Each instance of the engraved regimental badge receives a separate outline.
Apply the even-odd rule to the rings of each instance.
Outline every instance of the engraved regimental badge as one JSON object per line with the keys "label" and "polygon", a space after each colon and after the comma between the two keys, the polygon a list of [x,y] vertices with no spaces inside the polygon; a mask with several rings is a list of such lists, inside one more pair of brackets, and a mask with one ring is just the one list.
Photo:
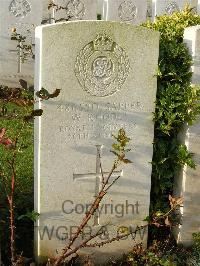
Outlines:
{"label": "engraved regimental badge", "polygon": [[175,1],[170,3],[169,3],[165,9],[165,10],[167,14],[171,15],[175,12],[179,12],[180,10],[176,2]]}
{"label": "engraved regimental badge", "polygon": [[124,21],[130,21],[134,20],[137,14],[137,8],[134,4],[132,0],[126,0],[124,1],[120,4],[120,5],[118,9],[118,14],[121,20]]}
{"label": "engraved regimental badge", "polygon": [[66,8],[67,12],[67,15],[71,18],[79,20],[83,19],[83,18],[85,14],[85,6],[83,2],[79,0],[70,0],[67,4]]}
{"label": "engraved regimental badge", "polygon": [[31,12],[31,7],[30,3],[26,0],[13,0],[10,4],[9,9],[10,13],[11,13],[16,17],[21,17],[19,18],[23,17],[22,18],[26,16],[27,14]]}
{"label": "engraved regimental badge", "polygon": [[104,97],[111,95],[120,90],[126,79],[129,73],[130,65],[128,57],[124,49],[121,47],[109,37],[105,34],[99,34],[94,41],[92,41],[85,46],[79,53],[76,59],[75,68],[75,74],[81,86],[85,91],[94,96]]}

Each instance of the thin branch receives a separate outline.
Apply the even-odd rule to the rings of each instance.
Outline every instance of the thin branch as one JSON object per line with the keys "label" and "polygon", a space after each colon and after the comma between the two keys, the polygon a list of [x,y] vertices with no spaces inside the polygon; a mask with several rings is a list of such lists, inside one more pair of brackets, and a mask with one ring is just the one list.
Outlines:
{"label": "thin branch", "polygon": [[[102,227],[101,227],[96,234],[89,236],[91,237],[87,239],[80,244],[76,247],[70,251],[66,254],[66,257],[68,257],[75,253],[77,254],[76,252],[80,249],[85,247],[86,244],[93,239],[102,234],[101,229],[102,231]],[[54,265],[56,265],[55,263]]]}
{"label": "thin branch", "polygon": [[[103,175],[103,168],[102,168],[102,163],[101,163],[101,160],[100,160],[100,171],[101,171],[101,175],[102,175],[102,185],[104,184],[104,175]],[[100,158],[100,155],[99,155]],[[100,159],[101,159],[101,158]]]}
{"label": "thin branch", "polygon": [[[102,187],[98,195],[94,201],[86,215],[83,220],[81,224],[78,228],[76,232],[70,241],[70,242],[67,247],[64,248],[62,253],[56,260],[53,265],[56,266],[58,266],[63,260],[69,256],[68,251],[76,241],[80,234],[88,223],[92,216],[99,207],[100,204],[103,198],[107,193],[107,188],[106,188],[113,173],[116,169],[120,161],[118,158],[114,163],[110,172],[108,175],[108,176],[102,185]],[[112,185],[119,179],[117,177],[116,180]],[[78,251],[77,247],[74,250]],[[70,256],[72,253],[72,251],[70,251]]]}
{"label": "thin branch", "polygon": [[116,178],[115,179],[105,190],[106,193],[118,180],[121,176],[119,176]]}
{"label": "thin branch", "polygon": [[129,233],[123,235],[119,235],[109,240],[108,240],[101,242],[97,243],[99,242],[97,242],[93,244],[89,244],[84,246],[87,247],[91,247],[89,248],[93,247],[91,248],[97,247],[101,247],[107,244],[109,244],[113,242],[118,241],[133,234],[135,235],[134,238],[135,240],[136,234],[137,232],[142,230],[148,226],[148,224],[146,224],[146,225],[138,227],[137,228],[134,232],[130,231]]}

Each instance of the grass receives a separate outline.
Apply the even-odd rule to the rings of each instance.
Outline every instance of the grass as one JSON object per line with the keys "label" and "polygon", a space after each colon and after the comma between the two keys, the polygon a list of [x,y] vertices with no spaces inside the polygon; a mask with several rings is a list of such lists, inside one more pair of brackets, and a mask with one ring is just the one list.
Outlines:
{"label": "grass", "polygon": [[[15,140],[18,135],[18,143],[19,147],[16,162],[16,173],[17,177],[16,179],[15,202],[16,226],[16,243],[19,249],[19,252],[23,250],[26,256],[32,256],[33,230],[33,222],[26,220],[18,220],[19,216],[33,210],[33,183],[34,179],[33,166],[33,161],[34,157],[33,152],[33,122],[24,123],[23,118],[21,118],[32,110],[32,106],[19,106],[14,103],[6,103],[2,100],[0,100],[0,111],[3,106],[6,107],[7,111],[5,116],[0,115],[0,128],[6,128],[6,136],[12,140]],[[2,248],[3,257],[4,259],[8,256],[9,244],[8,239],[9,233],[8,216],[7,201],[4,186],[2,180],[0,180],[0,237]],[[6,184],[10,188],[11,171],[8,162],[12,155],[12,151],[6,148],[2,145],[0,145],[0,174],[2,171],[7,179]]]}

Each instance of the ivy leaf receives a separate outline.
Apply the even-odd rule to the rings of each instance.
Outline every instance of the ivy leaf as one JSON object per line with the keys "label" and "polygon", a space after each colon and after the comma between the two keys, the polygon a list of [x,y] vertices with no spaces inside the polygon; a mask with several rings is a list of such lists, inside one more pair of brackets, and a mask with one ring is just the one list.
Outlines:
{"label": "ivy leaf", "polygon": [[58,94],[59,96],[61,90],[60,89],[56,89],[51,95],[46,89],[42,88],[40,91],[36,92],[36,96],[43,100],[49,100],[47,99],[58,97]]}
{"label": "ivy leaf", "polygon": [[37,110],[33,110],[30,115],[26,116],[24,116],[24,121],[28,122],[29,121],[36,116],[41,116],[43,114],[43,110],[41,109],[35,109]]}
{"label": "ivy leaf", "polygon": [[36,96],[40,98],[41,99],[45,100],[49,99],[49,95],[50,95],[48,91],[42,87],[41,90],[36,92]]}
{"label": "ivy leaf", "polygon": [[28,85],[27,81],[26,81],[22,79],[20,79],[19,82],[22,88],[26,90],[27,90],[28,86]]}
{"label": "ivy leaf", "polygon": [[37,109],[33,111],[32,111],[31,115],[34,116],[41,116],[43,114],[43,110],[41,109]]}
{"label": "ivy leaf", "polygon": [[55,93],[50,94],[49,97],[50,98],[54,98],[59,96],[61,90],[59,89],[57,89],[53,92]]}
{"label": "ivy leaf", "polygon": [[18,219],[19,220],[25,219],[26,218],[34,222],[36,222],[38,218],[40,215],[40,214],[34,211],[30,212],[25,213],[27,214],[21,215],[19,216]]}

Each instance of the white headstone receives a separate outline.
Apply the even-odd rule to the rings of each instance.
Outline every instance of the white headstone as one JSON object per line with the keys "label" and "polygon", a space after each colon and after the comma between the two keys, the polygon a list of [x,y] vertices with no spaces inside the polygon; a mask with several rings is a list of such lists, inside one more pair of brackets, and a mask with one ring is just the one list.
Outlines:
{"label": "white headstone", "polygon": [[152,20],[152,0],[147,0],[147,20]]}
{"label": "white headstone", "polygon": [[197,7],[197,0],[153,0],[152,5],[152,15],[154,19],[156,16],[160,16],[166,14],[170,15],[174,13],[175,12],[183,10],[186,5],[189,4],[191,7],[196,9]]}
{"label": "white headstone", "polygon": [[34,32],[35,26],[40,25],[42,18],[42,1],[30,0],[1,0],[0,17],[0,77],[0,84],[14,85],[19,78],[23,78],[29,80],[33,79],[33,59],[29,56],[27,61],[22,64],[20,57],[20,49],[16,47],[18,45],[17,41],[11,40],[11,33],[12,28],[16,28],[18,33],[26,37],[26,44],[34,44]]}
{"label": "white headstone", "polygon": [[136,25],[140,24],[146,21],[147,17],[147,0],[104,0],[104,9],[103,20],[112,21],[117,21],[128,22],[132,23]]}
{"label": "white headstone", "polygon": [[197,7],[197,14],[200,14],[200,0],[198,0]]}
{"label": "white headstone", "polygon": [[70,21],[77,20],[97,20],[97,17],[99,5],[99,0],[54,0],[53,2],[60,7],[62,7],[60,10],[56,10],[56,7],[55,10],[55,20],[61,20],[66,19]]}
{"label": "white headstone", "polygon": [[[81,221],[86,210],[85,205],[91,204],[99,188],[99,157],[102,157],[102,164],[105,175],[110,171],[115,157],[110,151],[113,142],[112,133],[116,134],[120,128],[124,128],[127,134],[132,140],[130,146],[131,150],[128,157],[134,164],[123,165],[113,173],[112,178],[120,176],[119,181],[115,184],[102,202],[103,211],[91,220],[85,234],[89,231],[93,232],[103,225],[107,226],[110,238],[117,233],[118,228],[122,226],[131,227],[133,231],[140,225],[149,212],[149,208],[151,181],[151,164],[153,149],[154,125],[152,121],[157,87],[156,76],[159,45],[159,33],[125,23],[98,21],[79,21],[54,24],[50,26],[37,27],[36,32],[36,89],[43,87],[52,93],[56,87],[62,90],[59,97],[48,101],[41,101],[37,107],[44,109],[44,115],[36,120],[35,127],[35,208],[40,214],[36,229],[36,253],[40,260],[45,257],[52,257],[57,256],[56,249],[60,252],[72,233]],[[104,261],[106,256],[119,255],[130,250],[134,243],[131,236],[126,240],[114,243],[101,249],[84,250],[84,253],[90,253],[95,260]],[[47,231],[52,233],[51,240],[48,240]],[[142,242],[142,237],[138,234],[136,240]],[[146,243],[147,231],[144,235],[143,242]],[[67,239],[61,242],[62,237]],[[106,210],[104,204],[108,204]]]}
{"label": "white headstone", "polygon": [[[196,162],[197,166],[195,170],[189,167],[185,167],[176,180],[176,192],[183,196],[184,200],[183,208],[181,208],[182,218],[182,224],[179,228],[176,233],[178,242],[182,243],[186,245],[191,245],[192,241],[192,233],[200,232],[200,207],[199,203],[200,199],[200,138],[200,119],[193,126],[186,129],[186,134],[183,133],[181,137],[183,142],[188,148],[191,153],[194,153],[194,161]],[[192,69],[193,72],[192,83],[199,86],[200,84],[200,26],[195,26],[193,27],[186,28],[184,35],[184,41],[188,47],[192,56],[194,61]]]}
{"label": "white headstone", "polygon": [[50,3],[54,0],[42,0],[42,24],[47,24],[54,23],[54,21],[52,19],[53,12],[52,9],[50,9],[48,8]]}

